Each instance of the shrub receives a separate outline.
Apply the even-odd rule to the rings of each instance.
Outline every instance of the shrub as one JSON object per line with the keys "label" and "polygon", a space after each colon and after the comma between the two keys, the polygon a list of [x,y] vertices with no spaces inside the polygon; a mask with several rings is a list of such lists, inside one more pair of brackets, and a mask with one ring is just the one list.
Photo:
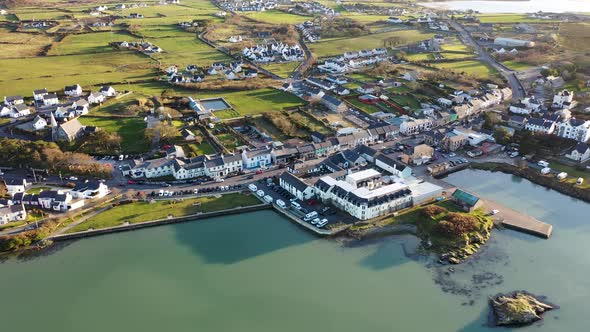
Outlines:
{"label": "shrub", "polygon": [[449,211],[445,208],[437,205],[431,204],[433,205],[426,206],[422,211],[425,216],[432,218],[443,213],[445,213]]}
{"label": "shrub", "polygon": [[436,232],[443,236],[450,237],[460,237],[470,232],[474,231],[478,228],[477,223],[477,219],[473,216],[468,214],[458,213],[448,213],[448,220],[444,220],[439,222],[435,227]]}

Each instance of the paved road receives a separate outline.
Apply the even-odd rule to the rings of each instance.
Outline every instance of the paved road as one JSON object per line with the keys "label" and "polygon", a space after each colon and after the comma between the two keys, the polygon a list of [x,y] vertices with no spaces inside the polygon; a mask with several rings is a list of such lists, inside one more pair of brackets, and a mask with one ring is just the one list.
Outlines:
{"label": "paved road", "polygon": [[452,20],[448,20],[449,24],[458,32],[463,42],[473,48],[479,56],[480,60],[487,63],[499,72],[508,82],[513,92],[513,98],[519,99],[526,97],[526,90],[516,75],[516,72],[503,65],[490,55],[487,50],[476,42],[468,31],[465,30],[462,25]]}

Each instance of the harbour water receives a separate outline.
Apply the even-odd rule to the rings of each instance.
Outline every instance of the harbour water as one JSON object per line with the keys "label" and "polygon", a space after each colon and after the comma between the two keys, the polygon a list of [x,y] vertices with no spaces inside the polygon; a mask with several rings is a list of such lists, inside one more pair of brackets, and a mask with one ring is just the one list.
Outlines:
{"label": "harbour water", "polygon": [[452,273],[434,263],[434,258],[417,253],[418,240],[410,235],[395,235],[375,242],[345,245],[338,241],[318,238],[271,211],[265,211],[97,237],[71,242],[44,254],[23,259],[10,258],[0,264],[0,308],[3,330],[35,331],[232,331],[487,331],[487,297],[496,293],[522,289],[542,295],[561,306],[559,310],[548,313],[544,321],[522,330],[527,331],[585,331],[590,324],[586,302],[590,295],[590,240],[590,205],[506,174],[467,170],[448,176],[447,181],[553,224],[555,228],[552,239],[546,240],[508,230],[493,230],[492,239],[481,253]]}
{"label": "harbour water", "polygon": [[475,10],[484,13],[532,13],[540,11],[557,13],[572,12],[590,12],[590,2],[586,0],[560,0],[562,1],[546,0],[511,1],[505,0],[501,1],[485,0],[458,0],[456,1],[443,1],[425,2],[420,4],[427,7],[434,8],[454,10]]}

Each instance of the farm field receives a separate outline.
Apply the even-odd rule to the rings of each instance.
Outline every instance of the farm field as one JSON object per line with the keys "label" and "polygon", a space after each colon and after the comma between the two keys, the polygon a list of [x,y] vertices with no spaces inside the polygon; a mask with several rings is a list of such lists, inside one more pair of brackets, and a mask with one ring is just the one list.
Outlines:
{"label": "farm field", "polygon": [[103,32],[83,34],[75,34],[67,36],[61,41],[53,44],[47,55],[63,55],[80,54],[93,53],[114,52],[109,43],[113,42],[130,41],[137,39],[124,31],[114,31],[110,32]]}
{"label": "farm field", "polygon": [[209,65],[215,62],[226,62],[232,60],[230,58],[199,40],[195,36],[191,37],[161,38],[150,39],[150,41],[164,50],[164,52],[153,56],[165,65],[177,65],[182,68],[189,64],[195,64],[201,66]]}
{"label": "farm field", "polygon": [[141,153],[146,152],[149,148],[149,142],[145,139],[144,132],[146,125],[142,118],[113,118],[89,116],[83,116],[78,119],[83,125],[92,126],[96,126],[106,131],[116,133],[120,135],[122,139],[121,147],[124,153]]}
{"label": "farm field", "polygon": [[45,46],[49,45],[53,42],[53,38],[42,34],[32,33],[17,33],[5,28],[0,28],[0,43],[2,46],[0,49],[0,58],[17,58],[37,56]]}
{"label": "farm field", "polygon": [[399,38],[399,42],[396,46],[412,43],[431,38],[435,34],[431,33],[427,33],[416,30],[402,30],[400,31],[395,31],[369,35],[352,38],[345,38],[325,39],[320,41],[320,42],[309,45],[311,51],[318,57],[324,57],[337,55],[345,52],[365,49],[369,49],[383,47],[389,38]]}
{"label": "farm field", "polygon": [[586,52],[590,51],[590,23],[564,23],[560,25],[560,29],[558,34],[558,38],[559,42],[562,46],[568,50],[573,51],[582,52]]}
{"label": "farm field", "polygon": [[268,10],[270,11],[258,12],[249,12],[243,13],[243,15],[250,18],[261,22],[275,24],[299,24],[311,19],[313,17],[291,14],[287,13],[277,10]]}
{"label": "farm field", "polygon": [[0,61],[0,72],[4,73],[0,79],[0,91],[7,95],[20,94],[27,96],[31,94],[33,89],[45,87],[51,91],[58,91],[63,89],[65,85],[79,84],[85,87],[107,83],[123,82],[154,79],[155,75],[155,63],[146,56],[130,52],[110,52],[106,53],[60,56],[14,59],[7,59]]}

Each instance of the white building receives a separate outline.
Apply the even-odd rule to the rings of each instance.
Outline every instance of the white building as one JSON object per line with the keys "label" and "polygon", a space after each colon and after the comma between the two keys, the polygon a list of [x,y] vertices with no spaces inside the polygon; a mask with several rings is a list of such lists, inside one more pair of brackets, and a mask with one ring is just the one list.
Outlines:
{"label": "white building", "polygon": [[70,192],[73,198],[96,199],[102,198],[108,194],[109,190],[107,185],[98,181],[86,181],[88,182],[78,183],[76,185]]}
{"label": "white building", "polygon": [[566,90],[562,90],[562,91],[554,95],[553,102],[552,104],[554,108],[561,108],[570,109],[572,105],[574,99],[574,93],[571,91]]}
{"label": "white building", "polygon": [[586,142],[590,137],[590,121],[579,120],[574,118],[572,118],[566,121],[556,123],[555,135],[562,137],[576,140],[580,142]]}
{"label": "white building", "polygon": [[587,161],[590,160],[590,147],[587,143],[579,142],[567,155],[566,153],[566,157],[577,162],[582,163]]}
{"label": "white building", "polygon": [[411,135],[415,134],[432,129],[433,123],[431,119],[412,119],[404,122],[400,126],[400,133],[407,135]]}
{"label": "white building", "polygon": [[78,84],[74,85],[64,87],[64,91],[65,95],[72,96],[79,96],[81,95],[83,91],[81,86]]}
{"label": "white building", "polygon": [[10,222],[26,220],[27,214],[24,205],[22,204],[18,204],[0,208],[0,225],[6,224]]}
{"label": "white building", "polygon": [[14,196],[14,194],[19,193],[25,192],[28,185],[27,180],[23,178],[21,179],[5,179],[4,181],[7,192],[9,195]]}
{"label": "white building", "polygon": [[297,177],[288,172],[284,172],[279,178],[279,183],[282,188],[286,190],[298,199],[303,201],[308,200],[314,197],[315,193],[314,188],[303,181]]}
{"label": "white building", "polygon": [[328,202],[358,219],[363,220],[367,220],[392,213],[401,209],[412,206],[412,197],[411,192],[406,184],[399,182],[388,184],[384,183],[380,173],[372,169],[370,169],[354,173],[348,174],[344,180],[337,180],[328,175],[321,178],[316,182],[315,187],[316,195],[324,202]]}
{"label": "white building", "polygon": [[554,121],[547,120],[542,118],[529,118],[526,124],[524,129],[530,131],[534,133],[551,134],[555,131],[556,126]]}
{"label": "white building", "polygon": [[247,169],[262,167],[269,167],[272,163],[272,159],[271,150],[267,148],[260,148],[262,149],[250,150],[246,150],[242,152],[243,167]]}

